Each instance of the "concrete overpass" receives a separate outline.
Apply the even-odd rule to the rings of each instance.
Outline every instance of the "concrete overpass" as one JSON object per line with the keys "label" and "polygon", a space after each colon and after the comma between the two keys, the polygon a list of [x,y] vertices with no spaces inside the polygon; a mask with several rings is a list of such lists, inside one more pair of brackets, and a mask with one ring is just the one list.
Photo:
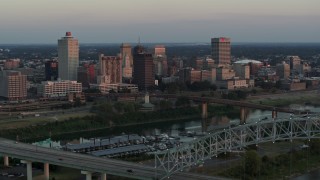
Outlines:
{"label": "concrete overpass", "polygon": [[[32,162],[39,162],[44,163],[44,170],[45,178],[49,180],[49,164],[73,168],[81,170],[81,173],[86,174],[86,179],[91,180],[92,174],[96,172],[101,173],[101,179],[106,180],[108,174],[119,176],[132,178],[137,179],[145,179],[149,180],[156,179],[165,175],[165,171],[156,171],[155,167],[146,166],[130,162],[105,158],[100,158],[83,154],[75,153],[52,149],[40,147],[28,144],[22,143],[2,138],[0,138],[0,153],[4,158],[4,165],[7,166],[9,165],[9,161],[8,157],[12,157],[17,158],[22,160],[21,162],[27,164],[27,179],[32,180]],[[199,179],[199,180],[222,179],[215,177],[207,176],[189,173],[177,173],[172,176],[173,179],[181,179],[186,180]]]}

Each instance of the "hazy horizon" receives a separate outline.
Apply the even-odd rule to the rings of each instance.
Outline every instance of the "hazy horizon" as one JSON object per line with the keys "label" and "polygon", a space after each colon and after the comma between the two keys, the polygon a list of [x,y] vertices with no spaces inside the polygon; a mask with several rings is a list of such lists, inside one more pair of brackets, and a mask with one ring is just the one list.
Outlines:
{"label": "hazy horizon", "polygon": [[266,1],[246,0],[229,0],[225,1],[215,0],[164,0],[160,1],[140,0],[133,1],[129,0],[106,1],[94,0],[89,1],[83,0],[72,1],[58,0],[53,1],[43,0],[30,0],[26,1],[16,0],[2,0],[0,8],[0,44],[56,44],[58,39],[64,36],[66,31],[71,31],[74,37],[78,39],[80,43],[109,43],[138,42],[139,36],[142,43],[210,43],[210,37],[230,37],[232,42],[273,43],[315,43],[320,42],[320,36],[318,32],[320,28],[320,23],[316,23],[320,18],[320,2],[316,0],[283,0],[279,1],[273,0]]}

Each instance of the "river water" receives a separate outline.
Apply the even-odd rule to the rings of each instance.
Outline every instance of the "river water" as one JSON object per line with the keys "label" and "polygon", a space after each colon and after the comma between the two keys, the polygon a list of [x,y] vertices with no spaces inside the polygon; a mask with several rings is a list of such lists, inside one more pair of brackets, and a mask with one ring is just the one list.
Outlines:
{"label": "river water", "polygon": [[[201,119],[197,119],[182,121],[181,120],[177,121],[163,122],[149,124],[129,126],[127,127],[117,127],[110,129],[110,128],[92,131],[86,132],[74,133],[66,135],[53,137],[55,141],[65,140],[65,141],[83,138],[88,138],[103,137],[114,136],[119,135],[123,133],[127,134],[131,134],[135,133],[144,136],[152,136],[161,134],[165,133],[171,136],[177,136],[181,132],[190,132],[200,134],[203,132],[213,131],[220,128],[224,128],[230,125],[236,125],[240,123],[240,119],[226,115],[224,116],[217,116],[209,117],[205,122]],[[272,111],[250,110],[247,113],[246,123],[255,122],[261,120],[272,120]],[[307,109],[313,112],[320,112],[320,107],[306,106],[294,105],[289,106],[296,109]],[[291,114],[278,112],[278,118],[288,118]]]}

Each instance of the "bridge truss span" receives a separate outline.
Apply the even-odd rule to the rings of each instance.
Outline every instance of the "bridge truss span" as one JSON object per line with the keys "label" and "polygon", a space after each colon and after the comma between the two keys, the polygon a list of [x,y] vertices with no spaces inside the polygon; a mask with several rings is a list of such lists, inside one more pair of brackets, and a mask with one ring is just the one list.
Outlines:
{"label": "bridge truss span", "polygon": [[167,172],[165,178],[170,176],[177,171],[182,171],[187,168],[198,164],[202,164],[205,160],[215,157],[222,153],[230,152],[233,150],[237,150],[249,145],[267,142],[275,142],[281,140],[305,139],[320,138],[320,114],[314,114],[309,116],[296,116],[285,119],[280,119],[265,121],[258,121],[254,123],[240,125],[235,127],[230,127],[216,132],[210,133],[207,135],[191,142],[185,143],[175,148],[162,152],[155,153],[155,165],[156,171]]}

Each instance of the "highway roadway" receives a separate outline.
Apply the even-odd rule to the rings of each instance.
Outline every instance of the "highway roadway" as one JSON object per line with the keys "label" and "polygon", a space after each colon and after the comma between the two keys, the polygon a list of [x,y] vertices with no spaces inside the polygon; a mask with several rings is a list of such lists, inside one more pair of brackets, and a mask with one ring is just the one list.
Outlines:
{"label": "highway roadway", "polygon": [[[2,138],[0,138],[0,154],[3,155],[29,161],[47,163],[55,165],[73,168],[86,171],[103,173],[132,178],[139,179],[160,179],[164,176],[164,172],[160,172],[155,170],[155,168],[134,163],[106,158],[101,158],[88,155],[58,150],[40,147],[28,144],[22,143],[21,142],[17,143],[14,141]],[[194,179],[204,180],[217,179],[223,179],[221,178],[202,175],[185,172],[178,172],[169,177],[175,179],[191,180]],[[130,169],[134,172],[132,174],[126,171]]]}

